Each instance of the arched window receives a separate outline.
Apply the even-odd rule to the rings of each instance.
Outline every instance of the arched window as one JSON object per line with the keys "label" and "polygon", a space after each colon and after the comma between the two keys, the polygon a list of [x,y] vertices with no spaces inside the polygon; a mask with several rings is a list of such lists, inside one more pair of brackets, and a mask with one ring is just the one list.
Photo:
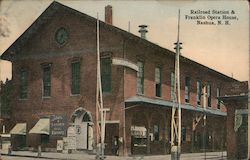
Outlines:
{"label": "arched window", "polygon": [[82,122],[90,122],[91,120],[91,119],[88,113],[86,112],[83,117]]}

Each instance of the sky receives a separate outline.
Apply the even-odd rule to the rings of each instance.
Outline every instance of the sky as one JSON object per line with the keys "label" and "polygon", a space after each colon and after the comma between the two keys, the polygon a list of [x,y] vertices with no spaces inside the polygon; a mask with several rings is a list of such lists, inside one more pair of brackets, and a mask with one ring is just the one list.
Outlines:
{"label": "sky", "polygon": [[[130,32],[138,36],[138,25],[144,24],[148,25],[147,39],[152,42],[170,50],[174,51],[174,44],[177,39],[178,9],[180,9],[180,40],[183,44],[181,54],[186,57],[220,72],[241,81],[249,80],[249,6],[247,1],[232,0],[216,1],[187,1],[154,0],[140,1],[101,1],[95,0],[91,1],[71,0],[58,0],[58,2],[94,17],[98,14],[101,20],[104,20],[104,7],[108,4],[113,6],[113,25],[127,31],[130,27]],[[40,1],[32,0],[2,0],[0,7],[0,36],[0,55],[23,33],[50,4],[53,0],[44,0]],[[230,25],[198,25],[196,20],[190,18],[198,16],[206,16],[202,21],[207,21],[217,23],[218,19],[211,20],[211,18],[222,18],[223,15],[234,17],[232,20],[229,20]],[[0,65],[0,79],[11,78],[11,63],[1,60]],[[198,12],[205,12],[210,10],[210,14],[204,14]]]}

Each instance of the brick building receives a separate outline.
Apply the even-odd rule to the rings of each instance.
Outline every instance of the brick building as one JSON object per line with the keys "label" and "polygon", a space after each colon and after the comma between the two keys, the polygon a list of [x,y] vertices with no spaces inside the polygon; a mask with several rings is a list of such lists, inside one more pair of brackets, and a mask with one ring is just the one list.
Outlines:
{"label": "brick building", "polygon": [[[1,58],[12,62],[13,69],[12,74],[13,93],[11,121],[7,128],[12,134],[14,148],[27,147],[37,147],[41,142],[43,148],[56,148],[56,142],[63,136],[52,136],[50,130],[50,115],[65,116],[66,122],[65,130],[73,126],[77,129],[78,149],[95,150],[96,134],[96,125],[100,122],[96,121],[96,73],[97,67],[96,46],[96,19],[54,1],[37,19],[4,53]],[[171,109],[173,105],[173,78],[175,53],[159,46],[145,39],[131,34],[112,25],[112,17],[107,17],[105,22],[100,22],[100,37],[101,69],[103,88],[104,106],[111,109],[107,114],[106,137],[106,154],[114,154],[114,143],[120,140],[119,150],[121,155],[142,153],[153,154],[165,154],[170,152],[170,141]],[[182,56],[180,60],[182,123],[182,152],[204,151],[204,147],[209,151],[225,149],[226,107],[218,101],[217,97],[224,95],[232,82],[238,81]],[[112,16],[112,8],[108,5],[105,15]],[[202,115],[207,113],[207,122],[204,128]],[[202,94],[206,89],[207,97],[203,98]],[[206,103],[206,110],[203,108]]]}
{"label": "brick building", "polygon": [[227,107],[227,138],[226,136],[227,142],[227,151],[228,159],[246,159],[248,155],[248,143],[247,145],[248,139],[248,134],[247,136],[248,130],[248,83],[246,82],[234,82],[236,83],[231,83],[230,90],[223,96],[219,98]]}

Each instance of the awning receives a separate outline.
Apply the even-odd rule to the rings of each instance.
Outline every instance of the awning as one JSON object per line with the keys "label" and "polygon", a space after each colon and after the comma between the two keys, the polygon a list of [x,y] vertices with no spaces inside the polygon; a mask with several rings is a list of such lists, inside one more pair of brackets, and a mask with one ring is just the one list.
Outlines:
{"label": "awning", "polygon": [[12,127],[12,131],[11,129],[10,134],[17,135],[26,135],[26,123],[17,123],[14,127],[13,129]]}
{"label": "awning", "polygon": [[29,132],[31,134],[45,134],[49,135],[50,129],[50,122],[49,118],[41,118],[36,124]]}
{"label": "awning", "polygon": [[248,95],[246,94],[242,94],[238,95],[227,95],[219,97],[218,98],[219,100],[226,101],[234,100],[237,101],[247,101],[248,99]]}
{"label": "awning", "polygon": [[[176,106],[173,102],[160,99],[155,98],[151,98],[142,96],[134,96],[125,100],[125,104],[135,105],[136,104],[145,104],[156,105],[164,107],[171,108],[174,106]],[[201,107],[192,106],[188,104],[181,104],[181,108],[184,109],[191,111],[202,112],[206,112],[204,113],[215,115],[221,116],[225,116],[228,114],[217,109],[213,109],[207,108],[205,109]]]}
{"label": "awning", "polygon": [[4,138],[10,138],[12,136],[9,134],[0,134],[1,137]]}

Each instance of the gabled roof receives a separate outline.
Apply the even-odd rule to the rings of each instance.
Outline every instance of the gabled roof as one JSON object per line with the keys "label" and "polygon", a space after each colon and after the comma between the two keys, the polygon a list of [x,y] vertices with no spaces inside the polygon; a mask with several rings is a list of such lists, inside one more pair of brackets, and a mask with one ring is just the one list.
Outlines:
{"label": "gabled roof", "polygon": [[[27,41],[33,35],[43,26],[51,19],[52,19],[56,12],[60,10],[64,10],[76,15],[87,20],[91,23],[96,23],[96,18],[94,18],[88,15],[71,8],[64,5],[58,2],[54,1],[48,6],[48,7],[32,24],[6,51],[2,54],[1,58],[7,60],[11,60],[13,55],[17,53],[20,49]],[[150,47],[163,53],[170,56],[175,56],[174,52],[162,47],[147,40],[139,37],[129,32],[123,30],[119,28],[100,21],[100,27],[104,28],[122,35],[130,40],[133,40],[138,42],[146,46]],[[186,63],[194,65],[209,72],[217,75],[227,80],[232,81],[237,81],[235,79],[225,75],[208,67],[194,61],[183,56],[180,56],[180,61]]]}

